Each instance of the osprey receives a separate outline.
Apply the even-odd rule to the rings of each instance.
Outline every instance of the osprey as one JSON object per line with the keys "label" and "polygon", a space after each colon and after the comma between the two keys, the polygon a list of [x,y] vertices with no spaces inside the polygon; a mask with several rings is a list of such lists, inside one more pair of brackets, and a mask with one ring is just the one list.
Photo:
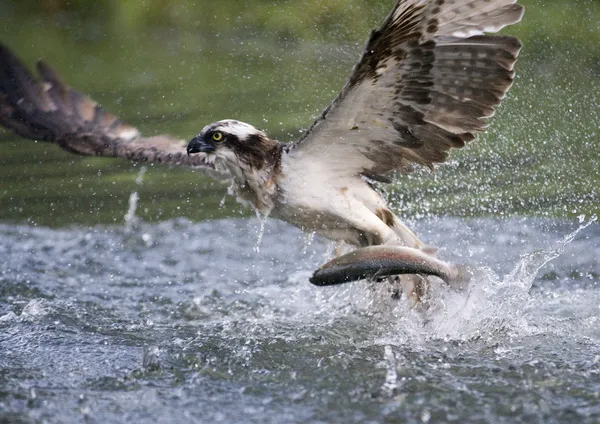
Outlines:
{"label": "osprey", "polygon": [[161,163],[205,169],[209,174],[229,179],[237,199],[252,206],[258,214],[284,220],[308,232],[315,232],[342,245],[358,249],[332,260],[316,271],[311,280],[316,285],[329,285],[363,278],[386,277],[390,281],[401,281],[409,298],[416,302],[426,289],[429,274],[450,282],[465,277],[464,269],[436,258],[434,249],[430,248],[393,213],[375,187],[378,182],[390,182],[388,175],[394,171],[409,172],[416,164],[433,169],[434,164],[444,162],[452,148],[461,148],[487,127],[487,122],[513,82],[515,62],[522,45],[517,38],[500,35],[487,35],[522,20],[523,8],[514,0],[399,0],[380,28],[372,33],[365,50],[343,89],[298,141],[283,144],[248,124],[230,118],[207,125],[188,143],[168,135],[146,137],[102,108],[89,98],[64,84],[48,65],[40,61],[37,66],[41,80],[37,81],[7,48],[0,45],[0,123],[23,137],[57,143],[62,148],[78,154],[120,157],[134,161]]}

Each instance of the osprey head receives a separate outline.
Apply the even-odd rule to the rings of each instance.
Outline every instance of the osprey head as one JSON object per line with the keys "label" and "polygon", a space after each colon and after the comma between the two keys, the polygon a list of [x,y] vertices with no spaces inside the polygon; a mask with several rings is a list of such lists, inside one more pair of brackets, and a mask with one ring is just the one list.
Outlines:
{"label": "osprey head", "polygon": [[190,141],[187,147],[187,154],[203,152],[210,156],[215,154],[215,159],[221,159],[226,161],[234,159],[246,159],[246,162],[254,163],[257,159],[264,158],[272,148],[274,143],[278,144],[278,142],[269,139],[264,132],[257,129],[251,125],[235,120],[222,120],[210,124],[203,128],[201,132]]}

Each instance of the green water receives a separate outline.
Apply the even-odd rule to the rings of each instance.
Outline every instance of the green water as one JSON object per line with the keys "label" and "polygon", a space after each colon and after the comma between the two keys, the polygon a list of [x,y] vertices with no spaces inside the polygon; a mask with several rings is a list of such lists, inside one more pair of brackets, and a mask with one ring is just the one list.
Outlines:
{"label": "green water", "polygon": [[[0,13],[4,18],[0,38],[30,65],[41,56],[53,65],[70,84],[91,95],[105,107],[149,135],[167,132],[189,140],[207,123],[224,118],[237,118],[267,130],[271,136],[287,141],[296,138],[340,90],[365,44],[369,28],[375,28],[391,7],[392,1],[357,1],[346,7],[343,1],[214,2],[58,2],[3,1],[0,5]],[[600,1],[557,2],[523,1],[528,10],[523,23],[506,31],[525,41],[515,85],[494,119],[490,131],[467,149],[455,152],[454,161],[434,173],[424,172],[399,177],[395,185],[387,188],[398,212],[408,218],[432,215],[480,216],[530,215],[564,217],[598,213],[600,177],[598,169],[600,82]],[[230,198],[220,207],[226,189],[195,172],[167,167],[149,167],[141,184],[135,183],[140,168],[121,160],[76,157],[50,145],[26,141],[0,130],[0,220],[54,225],[122,222],[130,193],[139,192],[138,215],[149,222],[183,216],[195,220],[248,214]]]}

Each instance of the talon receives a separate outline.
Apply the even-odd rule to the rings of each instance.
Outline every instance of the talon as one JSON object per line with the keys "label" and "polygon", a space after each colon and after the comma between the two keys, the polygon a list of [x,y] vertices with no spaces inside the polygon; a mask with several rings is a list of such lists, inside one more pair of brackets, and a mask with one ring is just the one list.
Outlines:
{"label": "talon", "polygon": [[467,266],[449,263],[438,259],[418,249],[399,246],[372,246],[361,248],[327,262],[316,271],[310,279],[311,283],[318,286],[336,285],[363,279],[405,274],[417,274],[437,276],[453,287],[458,282],[464,282],[470,280],[470,272]]}

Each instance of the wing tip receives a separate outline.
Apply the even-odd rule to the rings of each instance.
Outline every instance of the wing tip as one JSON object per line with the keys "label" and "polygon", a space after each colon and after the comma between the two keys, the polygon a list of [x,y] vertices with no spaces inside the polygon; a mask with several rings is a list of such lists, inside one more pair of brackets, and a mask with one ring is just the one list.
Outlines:
{"label": "wing tip", "polygon": [[[103,141],[96,142],[91,139],[101,140],[119,138],[125,140],[130,140],[140,137],[140,132],[134,127],[121,122],[117,117],[103,110],[94,100],[63,83],[58,73],[43,60],[38,60],[35,66],[40,79],[35,78],[27,68],[6,44],[0,42],[0,124],[14,131],[21,136],[32,139],[57,142],[65,149],[88,155],[91,150],[102,149]],[[93,143],[98,145],[92,149]]]}

